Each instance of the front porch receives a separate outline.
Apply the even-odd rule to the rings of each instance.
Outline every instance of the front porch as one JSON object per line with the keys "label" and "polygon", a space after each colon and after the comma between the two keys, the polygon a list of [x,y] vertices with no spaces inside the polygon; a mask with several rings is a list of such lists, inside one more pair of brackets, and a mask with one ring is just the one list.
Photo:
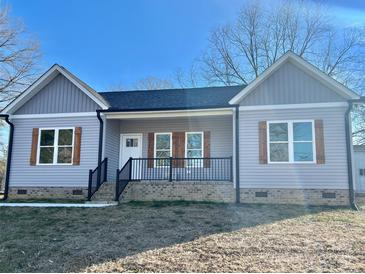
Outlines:
{"label": "front porch", "polygon": [[[234,172],[234,154],[233,109],[228,109],[220,110],[198,111],[191,113],[187,111],[175,112],[171,117],[171,112],[161,113],[157,116],[158,111],[148,114],[112,113],[104,115],[104,136],[102,162],[100,166],[90,173],[89,186],[89,200],[104,181],[115,185],[115,201],[119,199],[129,182],[139,182],[135,185],[145,184],[146,188],[152,182],[160,184],[167,183],[179,184],[182,186],[202,184],[206,186],[219,182],[226,184],[233,190]],[[194,191],[200,191],[191,187],[190,193],[193,200]]]}

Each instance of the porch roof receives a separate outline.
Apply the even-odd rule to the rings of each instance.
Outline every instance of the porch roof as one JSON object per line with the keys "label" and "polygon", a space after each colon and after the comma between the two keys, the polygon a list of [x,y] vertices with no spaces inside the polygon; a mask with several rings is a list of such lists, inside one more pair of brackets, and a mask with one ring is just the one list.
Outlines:
{"label": "porch roof", "polygon": [[230,106],[229,101],[246,86],[240,85],[238,86],[215,87],[180,89],[146,90],[140,91],[123,91],[103,92],[99,94],[110,103],[111,107],[108,110],[130,110],[130,111],[143,109],[147,110],[168,109],[198,108],[226,107]]}

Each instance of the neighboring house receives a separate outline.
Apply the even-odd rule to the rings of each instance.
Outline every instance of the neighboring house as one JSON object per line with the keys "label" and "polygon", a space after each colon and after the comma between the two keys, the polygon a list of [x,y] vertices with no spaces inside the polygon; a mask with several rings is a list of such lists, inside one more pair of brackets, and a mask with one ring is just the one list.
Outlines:
{"label": "neighboring house", "polygon": [[354,156],[355,176],[355,182],[356,182],[354,186],[355,188],[355,192],[358,193],[365,194],[365,145],[355,145],[354,148]]}
{"label": "neighboring house", "polygon": [[287,203],[348,205],[353,203],[353,194],[351,165],[351,148],[348,118],[351,102],[360,98],[357,94],[345,87],[293,53],[288,52],[248,86],[216,87],[146,91],[125,91],[98,93],[61,66],[54,65],[30,87],[1,112],[13,126],[13,136],[6,192],[12,197],[94,197],[105,188],[109,187],[117,199],[136,200],[202,200],[250,203]]}

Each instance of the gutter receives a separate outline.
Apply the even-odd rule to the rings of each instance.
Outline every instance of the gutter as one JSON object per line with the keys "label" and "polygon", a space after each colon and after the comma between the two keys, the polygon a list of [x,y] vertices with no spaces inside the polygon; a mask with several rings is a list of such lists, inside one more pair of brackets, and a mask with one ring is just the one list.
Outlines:
{"label": "gutter", "polygon": [[347,109],[345,113],[345,129],[346,137],[347,159],[348,178],[349,190],[349,200],[351,208],[358,211],[359,210],[356,204],[354,190],[353,176],[352,159],[352,147],[351,128],[351,124],[350,113],[352,109],[353,105],[353,101],[349,100],[351,101],[348,101],[349,104]]}
{"label": "gutter", "polygon": [[240,178],[239,167],[239,105],[236,105],[235,108],[235,170],[236,174],[235,178],[236,180],[235,184],[236,192],[236,203],[240,203],[240,183],[239,176]]}
{"label": "gutter", "polygon": [[9,186],[9,182],[11,166],[12,155],[13,141],[14,128],[14,124],[9,121],[9,115],[5,114],[0,114],[0,118],[1,117],[5,118],[6,123],[9,124],[10,128],[9,137],[8,151],[7,156],[7,161],[6,170],[5,183],[4,196],[2,200],[6,200],[8,198]]}
{"label": "gutter", "polygon": [[118,112],[135,112],[154,111],[165,111],[184,110],[201,110],[218,109],[220,108],[233,109],[231,108],[237,106],[235,105],[215,105],[217,106],[197,107],[186,107],[166,108],[150,108],[130,109],[121,109],[113,108],[97,110],[97,112],[109,113]]}

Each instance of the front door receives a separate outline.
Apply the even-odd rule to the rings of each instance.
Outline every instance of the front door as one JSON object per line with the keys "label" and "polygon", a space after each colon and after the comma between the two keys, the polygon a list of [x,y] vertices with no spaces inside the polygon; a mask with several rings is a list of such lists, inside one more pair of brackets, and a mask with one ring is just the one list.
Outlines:
{"label": "front door", "polygon": [[122,168],[126,162],[127,162],[130,157],[135,158],[142,158],[142,134],[121,134],[120,158],[119,167],[120,168]]}

